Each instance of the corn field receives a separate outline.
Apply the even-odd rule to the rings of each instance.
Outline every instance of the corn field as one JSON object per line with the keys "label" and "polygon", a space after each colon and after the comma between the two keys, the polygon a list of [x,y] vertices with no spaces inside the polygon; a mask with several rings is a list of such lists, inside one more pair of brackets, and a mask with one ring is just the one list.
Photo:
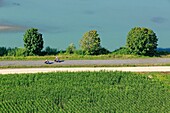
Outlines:
{"label": "corn field", "polygon": [[124,112],[131,113],[145,112],[156,113],[168,113],[170,110],[170,92],[169,87],[162,82],[153,78],[148,78],[148,75],[144,74],[140,74],[127,72],[102,72],[66,72],[50,73],[28,74],[4,75],[0,75],[0,112],[3,113],[55,113],[59,112],[64,113],[97,113],[101,112],[106,113],[120,113]]}

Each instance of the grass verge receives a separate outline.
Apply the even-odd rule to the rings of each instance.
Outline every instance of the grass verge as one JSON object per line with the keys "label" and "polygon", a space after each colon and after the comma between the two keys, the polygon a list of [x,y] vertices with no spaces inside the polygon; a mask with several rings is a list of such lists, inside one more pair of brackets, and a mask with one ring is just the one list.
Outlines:
{"label": "grass verge", "polygon": [[[132,59],[136,58],[134,59],[139,58],[170,58],[170,55],[168,55],[157,57],[140,56],[138,55],[116,55],[112,54],[104,55],[77,55],[73,54],[71,55],[63,54],[59,54],[61,55],[57,55],[60,59],[65,60],[104,60],[119,59]],[[50,60],[54,60],[56,56],[50,55],[52,56],[26,56],[28,57],[21,56],[15,57],[17,56],[6,56],[0,57],[0,61],[9,60],[46,60],[46,59]]]}

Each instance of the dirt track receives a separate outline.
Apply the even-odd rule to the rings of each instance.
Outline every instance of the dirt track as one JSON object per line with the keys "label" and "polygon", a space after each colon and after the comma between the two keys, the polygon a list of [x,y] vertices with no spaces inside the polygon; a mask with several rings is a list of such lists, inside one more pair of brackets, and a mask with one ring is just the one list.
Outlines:
{"label": "dirt track", "polygon": [[0,74],[12,74],[19,73],[17,74],[26,73],[39,73],[54,72],[76,72],[91,71],[89,72],[96,71],[119,71],[134,72],[170,72],[170,66],[155,66],[153,67],[102,67],[92,68],[88,67],[88,68],[83,67],[79,68],[29,68],[13,69],[0,69]]}

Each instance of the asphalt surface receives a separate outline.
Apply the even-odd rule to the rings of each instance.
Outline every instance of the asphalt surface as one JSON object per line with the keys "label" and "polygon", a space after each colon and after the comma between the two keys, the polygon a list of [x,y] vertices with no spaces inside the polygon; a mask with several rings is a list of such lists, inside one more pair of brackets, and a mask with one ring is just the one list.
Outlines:
{"label": "asphalt surface", "polygon": [[150,58],[146,59],[147,58],[143,59],[126,59],[122,60],[118,59],[112,60],[66,60],[59,63],[53,62],[55,61],[50,61],[51,64],[45,64],[43,60],[33,61],[0,61],[0,67],[5,66],[35,66],[50,65],[69,66],[73,66],[71,65],[75,66],[78,65],[76,66],[87,65],[100,65],[98,66],[103,65],[143,65],[141,64],[146,65],[157,65],[166,64],[170,64],[170,58]]}

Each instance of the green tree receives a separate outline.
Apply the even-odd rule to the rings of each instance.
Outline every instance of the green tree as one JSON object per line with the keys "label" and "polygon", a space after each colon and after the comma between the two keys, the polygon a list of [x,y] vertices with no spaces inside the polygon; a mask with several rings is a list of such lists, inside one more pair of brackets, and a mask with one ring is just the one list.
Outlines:
{"label": "green tree", "polygon": [[48,46],[46,47],[44,53],[45,51],[46,55],[56,55],[58,52],[57,48],[52,48]]}
{"label": "green tree", "polygon": [[71,54],[73,54],[75,52],[76,48],[74,44],[72,43],[67,47],[66,52],[66,53]]}
{"label": "green tree", "polygon": [[157,42],[158,40],[156,35],[152,30],[147,28],[135,27],[136,28],[132,28],[128,34],[127,36],[127,40],[126,45],[130,53],[136,54],[139,55],[143,55],[152,56],[156,53],[157,45],[158,45]]}
{"label": "green tree", "polygon": [[0,56],[3,56],[7,54],[7,50],[6,47],[0,47]]}
{"label": "green tree", "polygon": [[99,49],[101,48],[100,43],[100,39],[99,35],[96,30],[92,30],[90,31],[85,33],[80,41],[80,45],[81,49],[86,53],[84,54],[94,55],[98,54]]}
{"label": "green tree", "polygon": [[44,40],[43,42],[42,34],[38,32],[38,29],[34,28],[30,28],[32,29],[28,29],[24,35],[24,40],[23,38],[24,42],[24,46],[26,50],[26,54],[29,55],[39,55],[41,54],[41,50],[43,49]]}

